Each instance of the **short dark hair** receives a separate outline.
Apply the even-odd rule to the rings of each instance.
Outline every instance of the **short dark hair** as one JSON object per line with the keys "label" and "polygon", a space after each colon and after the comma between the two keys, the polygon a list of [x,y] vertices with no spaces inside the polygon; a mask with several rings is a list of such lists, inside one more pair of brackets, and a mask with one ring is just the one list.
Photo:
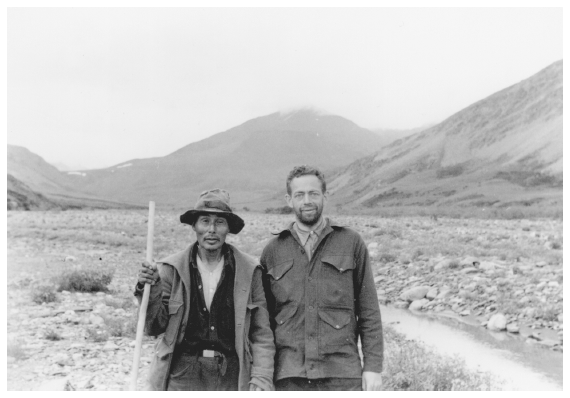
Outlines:
{"label": "short dark hair", "polygon": [[326,183],[324,174],[318,169],[314,167],[306,165],[302,165],[300,166],[295,166],[288,175],[286,182],[287,195],[291,195],[291,181],[295,178],[300,177],[306,175],[314,175],[320,180],[321,184],[322,192],[325,193],[326,191]]}

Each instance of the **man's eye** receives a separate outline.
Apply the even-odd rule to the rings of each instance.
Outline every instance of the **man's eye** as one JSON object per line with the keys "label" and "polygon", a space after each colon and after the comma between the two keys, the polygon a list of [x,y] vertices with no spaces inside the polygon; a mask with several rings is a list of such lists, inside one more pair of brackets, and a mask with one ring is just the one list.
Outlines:
{"label": "man's eye", "polygon": [[302,199],[304,196],[304,194],[298,193],[294,195],[295,199]]}
{"label": "man's eye", "polygon": [[310,192],[310,194],[308,194],[312,197],[310,198],[317,198],[321,195],[320,194],[319,192]]}

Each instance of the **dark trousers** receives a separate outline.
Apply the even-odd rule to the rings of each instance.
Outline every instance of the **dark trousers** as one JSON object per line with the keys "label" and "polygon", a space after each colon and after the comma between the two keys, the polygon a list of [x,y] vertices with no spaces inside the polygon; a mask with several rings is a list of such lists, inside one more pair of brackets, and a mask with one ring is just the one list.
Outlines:
{"label": "dark trousers", "polygon": [[293,378],[287,378],[276,381],[275,386],[276,391],[362,391],[362,378],[331,378],[311,379],[295,377]]}
{"label": "dark trousers", "polygon": [[172,391],[238,391],[239,369],[239,362],[237,356],[225,357],[203,357],[193,354],[181,353],[174,356],[171,367],[170,375],[167,390]]}

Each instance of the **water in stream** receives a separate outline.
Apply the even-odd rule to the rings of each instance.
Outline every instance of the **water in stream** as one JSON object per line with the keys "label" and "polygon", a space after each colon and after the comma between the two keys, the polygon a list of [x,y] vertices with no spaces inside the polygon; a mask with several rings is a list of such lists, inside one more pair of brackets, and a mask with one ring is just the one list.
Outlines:
{"label": "water in stream", "polygon": [[529,391],[536,390],[562,390],[563,380],[563,354],[531,344],[525,343],[522,339],[510,336],[506,333],[492,333],[481,327],[468,325],[453,319],[433,318],[423,315],[417,315],[405,310],[381,306],[382,319],[384,324],[389,324],[397,331],[416,341],[420,341],[434,349],[439,353],[450,356],[457,355],[461,357],[469,368],[492,373],[505,381],[501,388],[508,391],[515,390]]}

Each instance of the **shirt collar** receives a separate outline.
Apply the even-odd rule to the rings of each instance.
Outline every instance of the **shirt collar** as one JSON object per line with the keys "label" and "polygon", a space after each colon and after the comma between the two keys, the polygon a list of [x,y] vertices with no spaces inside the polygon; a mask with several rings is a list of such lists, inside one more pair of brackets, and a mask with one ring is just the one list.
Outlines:
{"label": "shirt collar", "polygon": [[[222,247],[222,254],[224,261],[224,268],[229,265],[233,271],[235,268],[233,258],[232,252],[230,247],[225,242]],[[193,246],[191,251],[190,258],[190,266],[195,269],[197,269],[197,260],[198,246],[198,242],[196,241]]]}
{"label": "shirt collar", "polygon": [[319,237],[321,233],[327,224],[327,220],[322,216],[319,222],[313,229],[306,229],[304,226],[297,222],[293,222],[293,228],[297,234],[302,244],[305,245],[311,233],[311,231]]}

